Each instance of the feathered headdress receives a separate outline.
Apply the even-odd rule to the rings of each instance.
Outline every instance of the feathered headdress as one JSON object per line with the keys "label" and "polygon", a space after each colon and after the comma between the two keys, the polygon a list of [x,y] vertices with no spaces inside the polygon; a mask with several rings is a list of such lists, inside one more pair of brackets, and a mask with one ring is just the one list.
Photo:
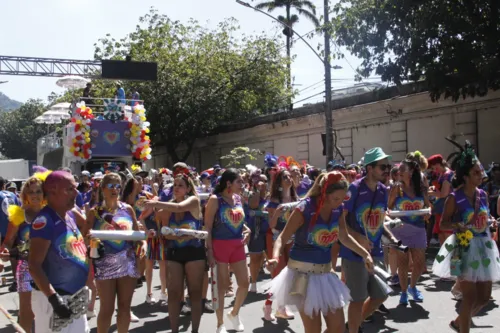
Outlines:
{"label": "feathered headdress", "polygon": [[23,208],[17,205],[10,205],[7,210],[8,214],[9,221],[16,227],[17,227],[22,224],[25,220],[25,216]]}
{"label": "feathered headdress", "polygon": [[455,171],[459,168],[463,168],[465,166],[471,166],[478,163],[482,171],[483,180],[488,179],[488,176],[484,169],[484,168],[479,160],[471,143],[467,139],[465,142],[464,147],[452,139],[448,137],[444,138],[451,143],[459,149],[459,151],[454,152],[449,155],[447,159],[448,163],[450,163],[450,167]]}
{"label": "feathered headdress", "polygon": [[271,168],[277,166],[278,162],[278,157],[269,153],[268,152],[265,156],[264,161],[266,167]]}
{"label": "feathered headdress", "polygon": [[284,156],[280,156],[278,159],[278,165],[282,168],[289,170],[294,166],[300,169],[301,167],[300,163],[294,160],[294,158],[290,156],[286,157]]}
{"label": "feathered headdress", "polygon": [[33,176],[39,179],[40,181],[45,182],[46,178],[53,172],[51,170],[47,170],[43,172],[36,172]]}
{"label": "feathered headdress", "polygon": [[453,170],[455,170],[459,167],[462,167],[468,164],[472,165],[476,162],[477,158],[474,150],[470,142],[466,139],[464,146],[461,145],[454,140],[449,137],[444,138],[449,142],[456,146],[459,150],[452,153],[448,156],[447,161],[450,165]]}

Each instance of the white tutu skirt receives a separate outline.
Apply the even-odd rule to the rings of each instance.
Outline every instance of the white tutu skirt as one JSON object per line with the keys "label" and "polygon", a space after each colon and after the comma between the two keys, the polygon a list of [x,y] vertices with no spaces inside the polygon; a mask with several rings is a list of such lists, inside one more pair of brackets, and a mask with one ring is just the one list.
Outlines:
{"label": "white tutu skirt", "polygon": [[350,292],[346,285],[333,273],[317,274],[313,274],[309,276],[306,297],[298,295],[289,295],[295,275],[298,274],[295,270],[285,267],[267,286],[268,292],[272,294],[272,301],[279,307],[288,306],[293,310],[301,311],[311,317],[320,313],[326,314],[345,307],[351,300]]}
{"label": "white tutu skirt", "polygon": [[[470,242],[470,246],[468,250],[462,254],[461,274],[459,278],[463,280],[474,282],[481,282],[490,281],[495,282],[500,281],[500,261],[498,249],[489,232],[486,237],[474,237]],[[456,241],[456,235],[450,235],[447,239],[439,251],[435,259],[432,270],[435,275],[439,277],[446,278],[452,277],[450,268],[454,250],[452,248]]]}

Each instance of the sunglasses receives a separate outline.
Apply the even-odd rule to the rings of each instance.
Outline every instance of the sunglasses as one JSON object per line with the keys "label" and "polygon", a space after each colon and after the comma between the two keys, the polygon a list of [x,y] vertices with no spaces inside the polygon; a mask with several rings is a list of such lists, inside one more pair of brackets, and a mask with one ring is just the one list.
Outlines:
{"label": "sunglasses", "polygon": [[392,166],[393,165],[387,164],[388,165],[380,164],[378,165],[377,165],[380,169],[381,171],[385,172],[387,170],[391,170]]}
{"label": "sunglasses", "polygon": [[120,190],[122,188],[121,184],[106,184],[106,187],[109,189],[115,189]]}

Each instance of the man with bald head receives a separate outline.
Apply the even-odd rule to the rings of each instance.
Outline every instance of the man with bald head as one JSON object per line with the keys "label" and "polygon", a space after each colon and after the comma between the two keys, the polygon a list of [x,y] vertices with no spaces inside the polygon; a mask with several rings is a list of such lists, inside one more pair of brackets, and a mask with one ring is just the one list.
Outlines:
{"label": "man with bald head", "polygon": [[[85,286],[89,270],[84,240],[78,229],[76,222],[68,213],[74,206],[77,193],[77,185],[72,175],[64,171],[55,171],[48,176],[43,185],[44,194],[48,205],[42,209],[31,224],[29,266],[32,277],[36,285],[32,294],[32,308],[35,315],[35,331],[39,333],[52,332],[51,326],[51,319],[54,313],[60,318],[68,318],[72,315],[72,311],[64,301],[65,297],[73,295]],[[85,314],[74,320],[59,332],[85,333],[89,330]]]}

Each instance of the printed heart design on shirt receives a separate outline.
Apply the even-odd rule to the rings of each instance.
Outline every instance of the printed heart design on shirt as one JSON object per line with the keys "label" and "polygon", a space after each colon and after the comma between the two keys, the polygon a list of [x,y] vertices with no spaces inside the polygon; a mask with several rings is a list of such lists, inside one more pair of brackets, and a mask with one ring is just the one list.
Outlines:
{"label": "printed heart design on shirt", "polygon": [[369,237],[374,238],[377,236],[383,225],[383,218],[385,213],[382,209],[378,208],[374,208],[369,215],[369,207],[362,213],[362,220],[364,224]]}
{"label": "printed heart design on shirt", "polygon": [[120,133],[116,131],[114,132],[105,131],[103,134],[103,137],[106,142],[110,145],[113,146],[120,138]]}
{"label": "printed heart design on shirt", "polygon": [[317,246],[323,248],[330,248],[330,246],[338,240],[339,234],[339,229],[337,223],[330,228],[325,225],[316,225],[309,235],[309,241],[308,239],[309,244]]}
{"label": "printed heart design on shirt", "polygon": [[492,249],[493,247],[492,242],[491,241],[487,241],[486,243],[485,241],[485,245],[488,249]]}
{"label": "printed heart design on shirt", "polygon": [[445,256],[441,255],[437,255],[436,258],[435,258],[438,263],[441,263],[445,258]]}
{"label": "printed heart design on shirt", "polygon": [[445,247],[448,252],[451,252],[455,247],[453,244],[445,243]]}
{"label": "printed heart design on shirt", "polygon": [[483,258],[481,262],[483,266],[487,268],[490,265],[491,261],[489,258]]}
{"label": "printed heart design on shirt", "polygon": [[56,241],[58,245],[59,255],[64,259],[74,263],[80,266],[87,266],[86,256],[87,254],[87,248],[84,241],[83,237],[79,234],[77,238],[68,231],[66,234],[61,235]]}
{"label": "printed heart design on shirt", "polygon": [[477,260],[473,261],[468,265],[475,270],[477,270],[479,268],[480,262]]}
{"label": "printed heart design on shirt", "polygon": [[226,224],[233,233],[236,233],[240,232],[242,224],[243,224],[245,215],[244,214],[243,210],[241,207],[237,207],[233,208],[228,207],[224,210],[223,215],[225,224]]}

